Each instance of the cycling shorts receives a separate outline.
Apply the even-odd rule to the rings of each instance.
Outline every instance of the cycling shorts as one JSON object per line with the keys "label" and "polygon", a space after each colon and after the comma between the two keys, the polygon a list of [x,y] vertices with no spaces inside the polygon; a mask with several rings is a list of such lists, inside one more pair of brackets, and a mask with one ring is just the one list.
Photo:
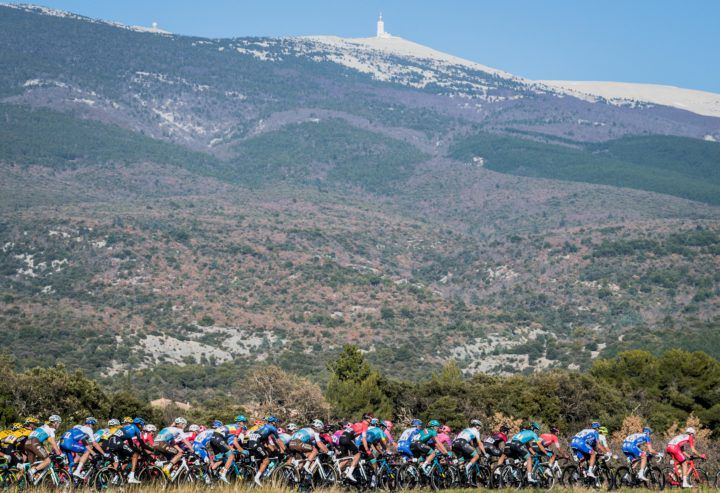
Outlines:
{"label": "cycling shorts", "polygon": [[676,463],[681,464],[687,460],[687,458],[683,452],[682,447],[675,445],[669,445],[666,449],[666,451],[673,459]]}
{"label": "cycling shorts", "polygon": [[80,442],[69,440],[63,440],[60,445],[60,449],[64,452],[69,453],[84,454],[87,450],[86,446]]}
{"label": "cycling shorts", "polygon": [[434,450],[430,446],[422,442],[418,441],[413,441],[410,445],[410,450],[414,457],[424,457],[430,454]]}
{"label": "cycling shorts", "polygon": [[644,456],[645,452],[641,450],[638,446],[632,443],[623,443],[622,450],[626,457],[633,460]]}
{"label": "cycling shorts", "polygon": [[583,440],[573,440],[571,443],[571,448],[574,453],[578,459],[589,459],[594,449]]}
{"label": "cycling shorts", "polygon": [[24,448],[28,456],[28,461],[32,463],[37,459],[43,460],[49,457],[49,453],[47,449],[35,438],[31,438],[26,441]]}
{"label": "cycling shorts", "polygon": [[302,440],[295,439],[289,441],[288,445],[288,449],[293,452],[300,453],[308,453],[313,451],[314,447],[309,443],[302,442]]}
{"label": "cycling shorts", "polygon": [[529,457],[530,453],[527,447],[523,444],[519,442],[515,441],[511,441],[506,445],[504,453],[507,457],[511,458],[524,460]]}
{"label": "cycling shorts", "polygon": [[354,441],[354,436],[352,432],[344,432],[339,438],[339,443],[340,449],[343,455],[352,455],[357,454],[359,450]]}
{"label": "cycling shorts", "polygon": [[452,444],[452,451],[457,455],[466,459],[470,459],[476,455],[478,451],[466,440],[461,438],[457,438]]}

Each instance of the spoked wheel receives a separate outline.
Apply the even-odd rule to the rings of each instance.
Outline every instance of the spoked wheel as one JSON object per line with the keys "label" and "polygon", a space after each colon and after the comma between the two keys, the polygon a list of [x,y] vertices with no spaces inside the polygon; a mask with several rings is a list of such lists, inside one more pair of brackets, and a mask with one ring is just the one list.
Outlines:
{"label": "spoked wheel", "polygon": [[[273,480],[278,483],[279,486],[291,489],[296,489],[300,483],[300,478],[298,473],[293,466],[286,464],[274,470],[273,476]],[[248,475],[246,482],[251,483],[253,482],[253,477]]]}
{"label": "spoked wheel", "polygon": [[100,470],[96,472],[91,483],[92,487],[98,492],[102,492],[112,487],[112,481],[114,474],[105,468]]}
{"label": "spoked wheel", "polygon": [[628,488],[637,486],[636,482],[632,473],[629,467],[625,466],[621,466],[616,470],[615,477],[615,484],[617,488]]}
{"label": "spoked wheel", "polygon": [[151,465],[140,470],[136,477],[143,485],[150,486],[165,487],[168,481],[164,471],[159,467]]}
{"label": "spoked wheel", "polygon": [[312,485],[313,489],[333,486],[337,482],[338,478],[337,472],[333,466],[327,464],[323,464],[323,470],[324,474],[322,474],[319,467],[315,469],[312,478]]}
{"label": "spoked wheel", "polygon": [[448,470],[444,468],[441,471],[437,466],[433,466],[429,473],[430,480],[430,484],[433,490],[437,491],[438,490],[446,489],[452,485],[452,479]]}
{"label": "spoked wheel", "polygon": [[399,469],[397,474],[398,476],[398,485],[400,489],[414,489],[419,487],[420,483],[419,470],[412,464],[403,464]]}
{"label": "spoked wheel", "polygon": [[564,468],[562,474],[561,478],[561,482],[563,486],[571,488],[577,486],[582,485],[583,481],[583,477],[579,469],[576,465],[569,465]]}
{"label": "spoked wheel", "polygon": [[382,490],[387,491],[394,491],[398,489],[398,473],[396,470],[383,467],[380,471],[378,476],[377,487]]}
{"label": "spoked wheel", "polygon": [[695,473],[691,474],[689,478],[691,483],[695,486],[705,487],[706,488],[712,486],[708,473],[704,470],[700,468],[696,468]]}
{"label": "spoked wheel", "polygon": [[647,468],[647,477],[648,481],[646,483],[647,487],[652,490],[660,490],[664,489],[665,483],[665,479],[662,471],[656,466],[651,466]]}

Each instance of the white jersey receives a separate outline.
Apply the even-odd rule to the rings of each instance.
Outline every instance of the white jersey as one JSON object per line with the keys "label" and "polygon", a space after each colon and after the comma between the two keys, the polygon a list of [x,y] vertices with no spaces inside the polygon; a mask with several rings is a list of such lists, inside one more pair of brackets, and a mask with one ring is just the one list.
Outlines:
{"label": "white jersey", "polygon": [[470,443],[474,441],[480,442],[480,433],[478,429],[474,427],[470,427],[472,428],[467,428],[463,430],[457,435],[456,439],[462,439]]}
{"label": "white jersey", "polygon": [[400,436],[398,441],[409,441],[412,434],[418,430],[417,427],[410,427],[412,428],[408,428],[405,430],[403,432]]}
{"label": "white jersey", "polygon": [[95,434],[92,428],[88,425],[77,425],[73,427],[80,430],[89,438],[87,438],[89,442],[93,443],[96,441]]}
{"label": "white jersey", "polygon": [[162,429],[158,434],[155,440],[157,442],[165,442],[171,444],[175,443],[179,439],[184,436],[184,431],[177,427],[171,426]]}
{"label": "white jersey", "polygon": [[605,435],[600,434],[599,437],[598,443],[602,446],[606,448],[609,448],[607,440],[607,436]]}

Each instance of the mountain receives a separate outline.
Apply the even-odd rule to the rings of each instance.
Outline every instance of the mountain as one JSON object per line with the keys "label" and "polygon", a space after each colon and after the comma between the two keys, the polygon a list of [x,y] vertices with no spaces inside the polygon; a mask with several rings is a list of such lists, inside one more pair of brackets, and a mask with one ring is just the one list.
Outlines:
{"label": "mountain", "polygon": [[587,367],[593,359],[631,346],[658,350],[676,345],[720,355],[717,260],[720,253],[720,143],[720,118],[646,101],[588,97],[453,57],[396,37],[357,39],[331,37],[203,39],[123,26],[33,6],[0,5],[0,153],[0,342],[16,356],[19,368],[61,362],[111,380],[126,370],[134,383],[180,398],[226,388],[254,364],[271,361],[295,372],[325,379],[324,363],[346,342],[358,343],[370,360],[391,375],[417,379],[453,357],[466,372],[511,373],[553,367]]}

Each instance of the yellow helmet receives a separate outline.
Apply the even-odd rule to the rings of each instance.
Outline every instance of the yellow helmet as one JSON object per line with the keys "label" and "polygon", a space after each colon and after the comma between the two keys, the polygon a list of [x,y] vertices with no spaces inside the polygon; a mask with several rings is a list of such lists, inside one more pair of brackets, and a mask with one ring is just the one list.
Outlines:
{"label": "yellow helmet", "polygon": [[133,422],[133,418],[128,416],[122,418],[122,424],[130,424]]}
{"label": "yellow helmet", "polygon": [[36,426],[40,424],[40,421],[37,419],[33,417],[27,417],[24,422],[25,425],[36,425]]}
{"label": "yellow helmet", "polygon": [[24,424],[17,422],[14,423],[13,422],[10,428],[12,431],[16,431],[22,428]]}

